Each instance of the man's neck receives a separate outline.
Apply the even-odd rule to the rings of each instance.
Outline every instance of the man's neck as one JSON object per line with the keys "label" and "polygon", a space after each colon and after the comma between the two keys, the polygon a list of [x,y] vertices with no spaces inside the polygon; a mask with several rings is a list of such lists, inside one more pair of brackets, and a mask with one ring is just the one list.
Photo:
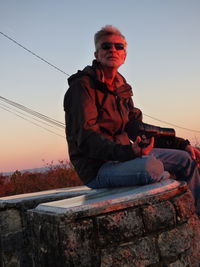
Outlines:
{"label": "man's neck", "polygon": [[115,68],[103,68],[104,77],[105,83],[109,84],[107,85],[112,85],[113,83],[113,81],[117,73],[117,69]]}

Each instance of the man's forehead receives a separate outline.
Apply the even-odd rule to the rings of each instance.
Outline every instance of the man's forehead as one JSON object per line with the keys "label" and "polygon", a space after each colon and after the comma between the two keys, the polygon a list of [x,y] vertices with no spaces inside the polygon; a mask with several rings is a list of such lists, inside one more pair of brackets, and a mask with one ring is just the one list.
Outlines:
{"label": "man's forehead", "polygon": [[101,36],[103,37],[100,39],[100,43],[105,42],[111,41],[110,42],[112,41],[117,42],[126,43],[126,42],[123,37],[122,37],[119,35],[112,34],[112,35]]}

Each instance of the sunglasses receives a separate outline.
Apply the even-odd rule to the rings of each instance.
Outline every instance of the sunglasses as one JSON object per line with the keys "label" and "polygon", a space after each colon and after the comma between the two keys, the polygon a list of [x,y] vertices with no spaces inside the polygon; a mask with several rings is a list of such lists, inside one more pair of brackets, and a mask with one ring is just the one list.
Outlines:
{"label": "sunglasses", "polygon": [[106,50],[107,50],[111,49],[114,44],[115,49],[118,50],[124,50],[125,49],[125,45],[122,43],[117,43],[105,42],[101,44],[101,49]]}

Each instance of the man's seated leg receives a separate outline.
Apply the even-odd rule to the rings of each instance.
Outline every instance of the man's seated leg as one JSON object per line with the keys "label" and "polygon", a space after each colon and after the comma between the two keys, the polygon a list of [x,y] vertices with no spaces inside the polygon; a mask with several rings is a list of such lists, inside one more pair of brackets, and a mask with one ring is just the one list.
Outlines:
{"label": "man's seated leg", "polygon": [[170,176],[168,172],[164,172],[164,167],[161,161],[157,159],[153,156],[144,156],[128,161],[122,162],[118,162],[114,161],[103,164],[98,173],[96,178],[86,185],[93,188],[117,187],[123,186],[127,186],[142,185],[157,182],[166,179]]}

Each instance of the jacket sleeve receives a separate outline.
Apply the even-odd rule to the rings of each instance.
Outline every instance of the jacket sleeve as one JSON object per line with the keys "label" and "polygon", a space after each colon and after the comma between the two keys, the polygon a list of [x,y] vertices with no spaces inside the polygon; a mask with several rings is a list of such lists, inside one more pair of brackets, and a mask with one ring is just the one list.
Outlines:
{"label": "jacket sleeve", "polygon": [[[155,137],[155,141],[154,146],[156,148],[165,148],[176,149],[185,150],[185,149],[188,144],[190,144],[189,140],[178,137],[172,137],[158,136],[160,137]],[[129,114],[129,122],[126,127],[126,131],[127,131],[130,138],[130,139],[135,140],[135,139],[137,136],[137,134],[132,132],[132,127],[129,128],[131,121],[137,120],[138,121],[142,121],[143,117],[141,110],[135,107],[134,106],[132,99],[130,99],[129,104],[130,113]]]}
{"label": "jacket sleeve", "polygon": [[169,138],[162,136],[158,136],[160,137],[155,137],[154,147],[157,148],[165,148],[176,149],[185,150],[186,146],[191,143],[189,141],[189,140],[178,137],[169,137]]}
{"label": "jacket sleeve", "polygon": [[129,160],[135,158],[131,145],[124,145],[118,144],[112,141],[105,138],[100,132],[99,126],[97,122],[98,112],[95,101],[95,89],[91,88],[86,84],[80,80],[74,82],[70,87],[67,92],[64,99],[64,106],[66,122],[66,132],[68,143],[72,139],[76,141],[76,146],[80,152],[88,157],[108,161],[110,160],[115,161],[124,161]]}
{"label": "jacket sleeve", "polygon": [[132,98],[129,98],[128,107],[129,105],[129,121],[133,120],[137,120],[142,121],[143,117],[142,112],[140,109],[135,107],[133,102]]}

